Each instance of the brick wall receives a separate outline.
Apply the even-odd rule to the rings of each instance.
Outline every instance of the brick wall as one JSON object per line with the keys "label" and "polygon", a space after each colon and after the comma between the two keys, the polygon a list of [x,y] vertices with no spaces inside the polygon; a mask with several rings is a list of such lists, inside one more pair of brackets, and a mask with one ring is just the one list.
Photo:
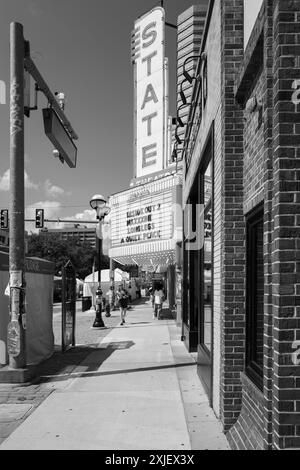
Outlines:
{"label": "brick wall", "polygon": [[[300,0],[265,0],[244,55],[243,44],[243,0],[224,0],[215,3],[207,43],[208,60],[217,62],[218,52],[214,39],[221,44],[221,60],[209,80],[211,95],[197,136],[190,167],[187,172],[184,191],[186,201],[198,168],[209,128],[214,120],[214,340],[213,405],[217,415],[219,410],[223,425],[233,449],[279,449],[300,448],[300,371],[299,356],[294,354],[300,347],[300,139],[300,105],[292,101],[294,80],[300,80]],[[245,374],[246,307],[245,264],[246,259],[245,240],[245,216],[264,200],[264,297],[263,391],[259,390]],[[247,100],[254,96],[262,99],[262,108],[244,118],[244,108]],[[235,90],[236,76],[244,76],[244,81]],[[251,59],[253,69],[243,70]],[[221,28],[221,37],[218,38],[218,24]],[[242,107],[236,103],[236,96]]]}
{"label": "brick wall", "polygon": [[221,416],[225,432],[229,430],[236,421],[241,409],[242,387],[240,379],[240,374],[244,369],[245,346],[245,226],[243,208],[243,114],[235,100],[234,88],[235,78],[243,58],[244,49],[243,26],[243,0],[223,0],[221,4],[222,12],[221,16],[222,32],[221,46],[222,50],[222,120],[223,124],[222,195],[222,219],[223,223],[222,244],[222,278],[221,312],[222,316],[221,329],[222,336],[221,377]]}
{"label": "brick wall", "polygon": [[214,133],[214,210],[213,260],[213,401],[213,408],[217,416],[220,417],[220,381],[221,359],[221,304],[222,272],[222,259],[221,255],[222,237],[222,221],[221,217],[222,205],[222,122],[221,106],[215,118]]}
{"label": "brick wall", "polygon": [[[263,98],[262,123],[261,131],[255,135],[252,128],[253,121],[247,122],[245,128],[245,194],[244,209],[245,215],[263,199],[264,203],[264,370],[263,393],[258,390],[247,377],[242,374],[242,409],[238,420],[227,435],[232,447],[242,449],[279,449],[300,448],[300,366],[293,362],[298,358],[293,356],[298,345],[293,343],[300,339],[300,266],[299,262],[300,208],[300,188],[299,184],[300,168],[300,106],[292,102],[293,81],[300,78],[300,60],[299,37],[297,33],[300,29],[300,1],[265,0],[263,14],[263,43],[264,53],[262,74],[255,84],[248,82],[249,95],[260,92]],[[247,140],[252,138],[253,146],[247,148]],[[257,183],[253,180],[257,174]],[[259,191],[263,186],[263,194]]]}
{"label": "brick wall", "polygon": [[273,290],[272,267],[272,236],[274,228],[274,224],[272,207],[273,203],[273,105],[273,4],[273,0],[265,0],[264,46],[264,72],[265,78],[263,92],[263,118],[264,140],[264,173],[265,177],[264,184],[264,234],[265,238],[264,261],[264,284],[265,288],[264,297],[264,380],[263,384],[264,404],[263,440],[264,444],[264,449],[272,449],[272,423],[273,417],[272,408],[273,364],[273,311],[272,296]]}
{"label": "brick wall", "polygon": [[264,435],[263,431],[264,425],[264,399],[263,395],[246,376],[247,375],[241,374],[242,388],[242,409],[236,424],[227,435],[230,446],[234,450],[264,450]]}
{"label": "brick wall", "polygon": [[250,449],[266,449],[271,448],[272,436],[272,383],[273,369],[272,365],[273,349],[272,304],[272,244],[273,222],[272,210],[273,192],[273,144],[272,140],[273,92],[273,64],[272,47],[273,1],[267,0],[262,7],[247,47],[241,72],[237,78],[238,88],[236,96],[244,109],[249,98],[257,97],[261,101],[262,108],[246,115],[244,133],[244,212],[245,216],[261,202],[264,201],[264,278],[261,283],[264,290],[264,342],[263,346],[264,366],[263,393],[258,388],[242,373],[242,408],[238,421],[230,431],[228,437],[233,448]]}
{"label": "brick wall", "polygon": [[[249,113],[244,110],[244,199],[243,204],[245,216],[263,201],[272,201],[272,175],[269,171],[271,167],[269,159],[272,155],[272,140],[268,141],[268,136],[272,136],[272,126],[270,129],[269,109],[271,105],[269,87],[272,91],[272,83],[268,82],[267,51],[269,46],[267,38],[268,30],[266,26],[266,9],[262,8],[258,17],[246,51],[241,73],[239,87],[243,89],[243,93],[240,99],[243,108],[247,107],[248,100],[256,99],[262,106]],[[258,450],[265,448],[266,424],[265,417],[268,413],[264,394],[242,373],[242,406],[240,415],[237,422],[227,435],[232,447],[237,449]],[[266,288],[273,284],[267,275],[270,269],[268,255],[270,245],[268,237],[269,224],[268,206],[265,210],[265,218],[263,247],[265,268],[261,266],[262,278],[260,284],[262,297]],[[270,332],[264,326],[266,321],[264,304],[262,312],[257,312],[258,328],[263,328],[265,333],[260,343],[256,344],[257,350],[266,365],[270,357],[266,353],[264,341],[270,344],[270,338],[265,336]],[[270,187],[268,179],[271,178]]]}
{"label": "brick wall", "polygon": [[300,0],[275,0],[273,22],[273,50],[274,104],[273,123],[274,185],[273,208],[274,225],[273,252],[273,295],[274,351],[273,400],[273,447],[277,449],[300,448],[300,366],[295,365],[292,360],[293,342],[300,339],[300,222],[299,218],[300,210],[300,106],[292,103],[293,81],[300,78],[300,49],[299,42],[300,20]]}
{"label": "brick wall", "polygon": [[[245,127],[244,138],[244,212],[247,213],[259,202],[263,199],[264,177],[264,129],[262,115],[262,111],[261,109],[249,114],[244,113],[244,123]],[[263,100],[265,78],[265,74],[261,73],[256,82],[252,93],[249,98]]]}

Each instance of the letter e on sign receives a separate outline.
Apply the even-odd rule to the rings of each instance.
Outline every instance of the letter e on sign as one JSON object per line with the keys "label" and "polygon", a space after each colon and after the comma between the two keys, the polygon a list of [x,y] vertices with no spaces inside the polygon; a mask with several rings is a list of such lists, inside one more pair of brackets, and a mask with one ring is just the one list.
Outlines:
{"label": "letter e on sign", "polygon": [[143,168],[151,166],[156,164],[156,159],[157,153],[156,148],[156,144],[152,144],[143,148]]}

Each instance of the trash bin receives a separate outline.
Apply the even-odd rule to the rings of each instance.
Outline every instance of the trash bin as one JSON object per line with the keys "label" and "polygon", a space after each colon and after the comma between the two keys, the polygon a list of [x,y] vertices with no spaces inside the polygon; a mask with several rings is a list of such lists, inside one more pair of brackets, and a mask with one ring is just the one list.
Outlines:
{"label": "trash bin", "polygon": [[92,306],[92,298],[90,297],[82,297],[82,312],[89,310]]}

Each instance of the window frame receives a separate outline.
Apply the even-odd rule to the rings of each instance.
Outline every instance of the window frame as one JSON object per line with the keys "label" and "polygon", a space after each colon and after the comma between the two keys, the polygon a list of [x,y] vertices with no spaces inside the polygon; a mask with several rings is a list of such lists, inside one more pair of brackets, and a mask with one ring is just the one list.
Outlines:
{"label": "window frame", "polygon": [[[204,220],[207,213],[211,210],[212,216],[212,247],[213,245],[213,176],[214,172],[213,165],[213,147],[211,142],[210,142],[206,157],[200,170],[199,179],[199,188],[200,202],[204,207]],[[204,245],[200,252],[199,277],[201,287],[199,321],[199,345],[206,354],[208,358],[212,360],[212,350],[208,349],[205,343],[205,308],[204,299],[205,281],[204,277],[205,261],[205,247]],[[205,201],[205,174],[210,165],[211,166],[212,178],[211,196],[209,200]],[[213,275],[212,273],[211,288],[211,317],[212,329],[213,327]],[[211,268],[213,274],[213,250],[211,253]],[[211,334],[211,348],[213,347],[212,332]]]}
{"label": "window frame", "polygon": [[263,367],[256,362],[255,357],[257,350],[257,336],[256,332],[257,320],[257,305],[256,301],[257,297],[257,274],[258,270],[257,263],[257,228],[260,223],[264,224],[264,205],[263,203],[258,206],[248,215],[246,220],[247,234],[246,261],[246,373],[259,389],[263,390]]}

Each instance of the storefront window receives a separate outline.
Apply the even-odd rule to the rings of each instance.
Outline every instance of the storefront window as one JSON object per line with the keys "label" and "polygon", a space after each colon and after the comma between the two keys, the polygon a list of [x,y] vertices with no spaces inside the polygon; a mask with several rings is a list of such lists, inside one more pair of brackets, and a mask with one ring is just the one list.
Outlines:
{"label": "storefront window", "polygon": [[202,297],[200,317],[200,341],[205,350],[210,354],[211,350],[212,324],[212,166],[210,161],[206,169],[202,174],[201,182],[202,188],[201,192],[202,196],[202,203],[205,207],[204,214],[204,244],[202,258],[200,278],[202,279]]}
{"label": "storefront window", "polygon": [[247,221],[247,360],[247,372],[250,378],[262,389],[263,371],[263,345],[264,323],[264,260],[263,237],[263,207],[261,206],[253,212]]}

